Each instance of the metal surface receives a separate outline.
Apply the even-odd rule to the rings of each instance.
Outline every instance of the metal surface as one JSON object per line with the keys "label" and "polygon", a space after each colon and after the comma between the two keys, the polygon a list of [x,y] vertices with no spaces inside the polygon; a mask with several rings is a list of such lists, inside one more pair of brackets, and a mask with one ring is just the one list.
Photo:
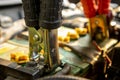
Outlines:
{"label": "metal surface", "polygon": [[0,57],[0,80],[4,80],[7,76],[10,76],[16,79],[25,80],[33,80],[39,78],[42,74],[43,76],[43,71],[44,71],[43,67],[39,68],[41,67],[37,68],[36,66],[32,67],[28,66],[24,67],[22,66],[7,60],[1,59]]}
{"label": "metal surface", "polygon": [[[90,63],[94,63],[96,61],[100,54],[100,50],[99,52],[92,43],[91,40],[90,35],[85,35],[87,36],[82,37],[78,40],[77,41],[73,41],[67,44],[65,43],[60,43],[61,48],[62,47],[66,47],[65,46],[71,49],[72,49],[72,51],[76,54],[81,57],[83,57],[83,61],[84,60]],[[113,45],[116,45],[118,41],[119,40],[114,39],[110,38],[112,39],[107,39],[100,43],[99,44],[101,48],[107,51],[113,47],[115,46]]]}
{"label": "metal surface", "polygon": [[105,15],[98,15],[92,18],[90,18],[90,20],[88,21],[90,21],[89,25],[90,25],[88,28],[89,32],[91,36],[92,40],[94,40],[98,42],[100,42],[104,41],[104,40],[109,38],[108,28],[107,19]]}
{"label": "metal surface", "polygon": [[48,64],[49,68],[52,68],[54,64],[54,67],[59,65],[60,63],[59,57],[58,53],[59,55],[58,50],[57,37],[57,29],[47,30],[48,29],[43,29],[44,36],[43,34],[44,38],[43,36],[44,46],[45,50],[44,48],[45,54],[45,63]]}
{"label": "metal surface", "polygon": [[23,1],[23,5],[25,16],[25,21],[27,26],[29,26],[29,40],[30,56],[30,60],[39,62],[41,61],[40,58],[40,54],[39,54],[42,49],[44,51],[44,55],[43,58],[44,56],[43,64],[47,66],[46,71],[47,69],[51,70],[58,66],[59,64],[60,66],[60,63],[58,51],[57,36],[57,29],[61,24],[61,16],[62,4],[62,0],[50,0],[52,1],[46,0],[21,0]]}
{"label": "metal surface", "polygon": [[39,60],[40,56],[40,51],[43,50],[44,50],[44,54],[45,64],[50,68],[54,67],[52,66],[54,65],[58,66],[60,63],[58,50],[57,37],[57,29],[54,29],[50,30],[41,28],[37,30],[35,28],[31,27],[29,27],[29,42],[30,48],[29,46],[30,50],[30,59],[35,61],[38,60]]}
{"label": "metal surface", "polygon": [[29,56],[31,60],[37,60],[35,59],[39,58],[39,52],[42,50],[40,49],[44,49],[43,44],[43,38],[41,37],[44,37],[40,34],[42,33],[40,29],[40,31],[38,31],[33,27],[29,27],[29,49],[30,53],[29,51]]}

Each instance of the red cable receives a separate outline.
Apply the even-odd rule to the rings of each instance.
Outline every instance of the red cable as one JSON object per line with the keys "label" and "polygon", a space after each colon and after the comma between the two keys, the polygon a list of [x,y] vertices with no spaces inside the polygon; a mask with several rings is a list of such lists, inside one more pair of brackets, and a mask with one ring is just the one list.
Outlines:
{"label": "red cable", "polygon": [[111,0],[98,0],[98,13],[101,14],[108,14],[109,12],[109,5]]}

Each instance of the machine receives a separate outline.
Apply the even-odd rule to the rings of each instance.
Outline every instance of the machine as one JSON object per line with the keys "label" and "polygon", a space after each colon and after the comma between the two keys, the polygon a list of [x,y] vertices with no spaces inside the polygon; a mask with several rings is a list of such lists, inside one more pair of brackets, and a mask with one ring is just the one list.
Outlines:
{"label": "machine", "polygon": [[[62,18],[61,14],[62,8],[62,0],[21,0],[23,1],[23,5],[25,17],[25,21],[27,26],[28,26],[29,36],[29,57],[30,61],[24,64],[17,64],[17,63],[6,60],[0,58],[0,80],[39,80],[39,79],[43,80],[56,79],[56,80],[61,78],[63,80],[80,80],[78,79],[89,80],[87,79],[82,78],[67,76],[69,77],[64,76],[63,75],[67,74],[69,74],[71,67],[69,64],[65,63],[64,63],[60,60],[58,44],[57,37],[57,29],[61,26]],[[73,49],[73,51],[78,51],[79,54],[83,52],[79,52],[79,50],[84,51],[83,55],[84,57],[87,61],[84,65],[89,64],[89,68],[92,68],[93,72],[92,70],[92,74],[87,76],[92,79],[91,77],[98,77],[96,78],[94,79],[100,80],[98,79],[97,78],[103,79],[105,78],[104,69],[105,65],[106,67],[106,61],[104,55],[105,54],[104,50],[100,49],[100,47],[98,51],[96,51],[90,48],[79,48],[79,45],[77,48],[78,50],[73,46],[71,46],[68,44],[69,45],[64,45],[66,46],[72,49]],[[106,48],[104,49],[106,50],[116,44],[118,42],[115,40],[110,40],[101,46]],[[45,76],[49,76],[51,75],[58,75],[56,76],[58,77],[52,77],[42,78]],[[44,55],[40,54],[41,50],[45,51],[44,52]],[[95,62],[96,60],[96,64],[92,67],[91,66],[92,62],[94,64]],[[96,43],[95,46],[91,46],[95,48],[94,49],[98,47]],[[104,24],[104,20],[100,20],[100,24],[103,21]],[[93,19],[93,24],[95,24],[94,21],[96,21],[96,18],[95,20]],[[100,18],[98,16],[97,18],[98,22]],[[58,70],[56,70],[60,67],[62,69]],[[96,26],[97,24],[96,22],[96,25],[93,25],[93,27]],[[97,63],[96,59],[96,57],[98,61]],[[107,44],[108,42],[109,44],[108,46]],[[63,76],[58,76],[59,75],[61,75]],[[101,25],[102,24],[98,25],[101,26]],[[95,54],[93,53],[94,51],[95,53]]]}
{"label": "machine", "polygon": [[[23,80],[33,80],[45,75],[45,74],[49,74],[50,72],[55,70],[58,66],[61,66],[61,63],[59,57],[58,51],[57,36],[57,29],[61,24],[61,16],[62,4],[62,0],[51,0],[53,1],[47,0],[23,0],[23,4],[25,15],[25,20],[27,27],[28,25],[29,33],[29,51],[30,62],[26,63],[24,66],[18,65],[18,64],[7,61],[1,59],[0,63],[1,62],[3,62],[3,63],[0,70],[3,75],[1,75],[0,80],[4,80],[7,76],[11,76],[18,79]],[[43,49],[45,54],[44,54],[41,59],[41,55],[38,53]]]}
{"label": "machine", "polygon": [[[29,62],[22,65],[9,61],[2,59],[0,59],[0,80],[34,80],[42,77],[49,74],[53,73],[62,74],[66,74],[69,72],[70,68],[67,64],[63,65],[60,60],[59,57],[57,39],[57,29],[61,24],[61,20],[62,0],[51,0],[53,1],[47,0],[23,0],[23,6],[25,14],[25,21],[29,31],[29,56],[30,60]],[[56,71],[55,73],[56,68],[57,68],[60,67],[64,69],[57,73]],[[39,54],[42,49],[44,51],[44,55]]]}

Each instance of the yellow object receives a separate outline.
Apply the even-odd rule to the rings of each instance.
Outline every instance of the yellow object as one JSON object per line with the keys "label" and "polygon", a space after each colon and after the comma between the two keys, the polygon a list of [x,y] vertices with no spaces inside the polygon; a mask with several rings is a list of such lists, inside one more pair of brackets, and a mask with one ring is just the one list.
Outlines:
{"label": "yellow object", "polygon": [[4,44],[0,44],[0,54],[3,54],[8,52],[16,48],[17,47],[13,45],[8,43],[2,43]]}
{"label": "yellow object", "polygon": [[86,35],[87,33],[87,29],[85,28],[75,28],[75,31],[80,35]]}
{"label": "yellow object", "polygon": [[29,61],[29,59],[28,55],[23,53],[24,52],[18,52],[14,53],[11,53],[10,55],[11,61],[13,61],[19,63],[25,63]]}
{"label": "yellow object", "polygon": [[40,52],[41,55],[44,55],[44,51],[43,48]]}
{"label": "yellow object", "polygon": [[5,52],[9,50],[9,48],[7,47],[2,47],[4,48],[0,48],[0,54]]}
{"label": "yellow object", "polygon": [[58,36],[58,40],[62,42],[66,42],[66,43],[70,42],[70,37],[68,36],[64,37],[60,36]]}
{"label": "yellow object", "polygon": [[90,21],[88,29],[90,34],[92,38],[93,39],[97,41],[102,41],[109,38],[108,24],[107,23],[106,15],[98,15],[94,17],[89,19],[89,23]]}
{"label": "yellow object", "polygon": [[58,40],[62,42],[63,42],[63,37],[62,36],[58,36]]}
{"label": "yellow object", "polygon": [[72,50],[68,47],[63,47],[63,49],[65,49],[67,51],[71,52]]}
{"label": "yellow object", "polygon": [[76,32],[72,33],[73,32],[68,32],[67,36],[69,36],[71,40],[72,39],[78,39],[79,37],[79,36]]}
{"label": "yellow object", "polygon": [[66,42],[66,43],[70,42],[71,39],[78,39],[80,37],[78,33],[73,29],[64,27],[60,27],[58,30],[58,40],[61,42]]}
{"label": "yellow object", "polygon": [[68,36],[64,38],[63,41],[64,42],[68,42],[66,43],[70,42],[70,37]]}

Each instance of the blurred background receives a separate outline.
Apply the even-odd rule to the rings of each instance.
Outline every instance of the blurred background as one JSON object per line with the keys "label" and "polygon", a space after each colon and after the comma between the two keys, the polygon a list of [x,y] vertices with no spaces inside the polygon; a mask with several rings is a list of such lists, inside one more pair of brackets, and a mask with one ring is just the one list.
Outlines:
{"label": "blurred background", "polygon": [[[21,0],[0,0],[0,58],[2,58],[10,60],[10,53],[12,52],[21,51],[21,50],[26,52],[27,54],[28,52],[28,29],[24,21],[24,14]],[[58,37],[60,33],[61,34],[62,34],[61,36],[65,35],[65,33],[63,34],[61,33],[71,31],[71,32],[75,32],[75,28],[84,28],[85,32],[84,31],[79,34],[73,41],[73,39],[69,40],[66,38],[67,40],[65,40],[67,44],[73,45],[72,42],[78,45],[83,46],[89,45],[90,42],[87,43],[86,34],[88,33],[86,29],[87,29],[89,20],[85,16],[83,10],[83,8],[81,2],[78,2],[80,0],[75,0],[76,2],[74,3],[73,4],[72,0],[63,0],[62,20],[62,24],[61,28],[58,29]],[[118,44],[120,40],[120,0],[111,0],[110,7],[110,9],[112,13],[113,18],[110,24],[110,28],[109,30],[110,38],[113,38],[115,39],[111,41],[111,39],[109,40],[111,43],[109,43],[110,45],[107,45],[107,44],[107,42],[102,44],[103,46],[103,44],[108,46],[107,47],[107,48],[111,46],[112,43],[112,45],[114,45]],[[89,63],[84,63],[84,61],[85,59],[82,57],[78,58],[79,57],[75,55],[70,52],[70,53],[68,57],[66,54],[62,54],[65,58],[71,57],[71,61],[66,59],[66,63],[68,60],[68,63],[73,64],[75,65],[76,71],[75,73],[77,74],[77,70],[81,73],[80,75],[82,75],[87,72],[83,72],[86,71],[87,71],[90,66]],[[61,51],[61,53],[64,51],[62,48],[59,48],[59,51]],[[69,53],[69,52],[65,51],[67,53]],[[61,39],[62,38],[58,39],[61,40]],[[83,40],[86,39],[86,41]],[[79,43],[79,44],[77,43],[78,41]],[[70,50],[68,49],[67,49],[68,51]],[[116,80],[118,80],[117,79],[113,79]],[[120,49],[120,47],[119,49],[118,52]],[[112,52],[111,54],[113,55]],[[115,62],[116,63],[117,59]],[[78,63],[80,62],[81,64]],[[119,64],[118,62],[117,64]],[[120,57],[119,58],[120,60]],[[74,64],[75,63],[77,64]],[[76,67],[77,65],[77,68]],[[120,71],[120,68],[119,69]],[[73,71],[74,73],[74,70]],[[116,73],[117,75],[117,72]]]}

